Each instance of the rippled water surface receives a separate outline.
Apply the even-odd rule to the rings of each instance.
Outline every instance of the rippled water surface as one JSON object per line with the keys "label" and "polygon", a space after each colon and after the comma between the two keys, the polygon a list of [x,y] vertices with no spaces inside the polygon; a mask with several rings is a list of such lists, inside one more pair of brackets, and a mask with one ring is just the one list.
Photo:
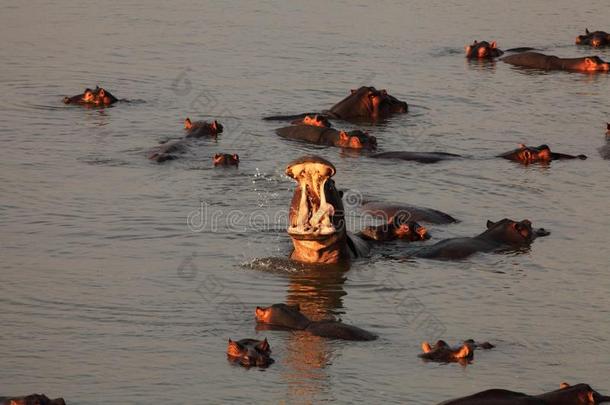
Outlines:
{"label": "rippled water surface", "polygon": [[[574,37],[586,28],[610,30],[607,1],[532,1],[308,2],[187,2],[132,2],[6,2],[0,14],[0,90],[0,225],[1,229],[0,336],[0,396],[44,392],[75,404],[120,403],[319,403],[324,401],[428,404],[495,386],[534,393],[554,389],[561,381],[586,382],[608,394],[610,311],[609,294],[609,162],[600,156],[608,113],[609,75],[527,72],[502,63],[467,63],[462,47],[475,39],[496,39],[501,47],[532,46],[566,58],[594,54],[610,60],[610,50],[593,51],[573,46]],[[553,232],[520,254],[477,255],[458,263],[400,259],[403,245],[395,244],[354,265],[348,272],[301,270],[286,260],[291,245],[283,224],[265,220],[287,210],[295,184],[282,173],[288,161],[307,153],[317,153],[337,165],[336,183],[353,199],[374,198],[434,207],[460,218],[460,224],[429,227],[434,239],[481,233],[487,219],[529,219]],[[381,150],[445,151],[466,155],[469,159],[431,165],[377,161],[364,156],[287,141],[273,134],[279,124],[260,120],[265,115],[326,109],[361,84],[382,87],[410,104],[411,113],[365,129],[377,136]],[[380,334],[376,342],[330,341],[298,333],[255,330],[253,308],[277,302],[299,303],[312,318],[334,316]],[[162,140],[180,136],[184,117],[222,121],[226,131],[216,140],[201,140],[183,159],[159,165],[147,161],[145,152]],[[454,343],[469,337],[493,341],[496,350],[478,353],[470,366],[425,364],[416,357],[421,341],[438,337]],[[230,366],[225,355],[227,338],[268,337],[276,363],[264,371]],[[519,144],[543,144],[562,152],[588,155],[590,159],[524,167],[492,157]],[[131,102],[101,110],[64,106],[60,99],[99,84]],[[213,169],[210,157],[217,152],[239,153],[242,163],[238,169]],[[203,218],[194,231],[186,227],[187,216],[203,207]],[[358,227],[359,211],[350,210],[351,227]]]}

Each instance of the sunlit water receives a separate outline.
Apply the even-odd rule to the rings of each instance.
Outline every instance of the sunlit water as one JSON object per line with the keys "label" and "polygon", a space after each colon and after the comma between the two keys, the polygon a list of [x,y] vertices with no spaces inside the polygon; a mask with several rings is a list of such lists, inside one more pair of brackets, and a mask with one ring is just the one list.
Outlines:
{"label": "sunlit water", "polygon": [[[501,63],[468,63],[463,56],[463,46],[475,39],[496,39],[501,47],[533,46],[564,57],[594,54],[610,60],[610,50],[593,51],[571,45],[584,28],[609,30],[607,1],[527,1],[309,3],[199,2],[7,2],[1,9],[0,185],[1,267],[0,297],[0,395],[39,392],[65,397],[69,403],[316,403],[325,401],[428,404],[493,386],[535,393],[556,388],[561,381],[587,382],[607,394],[609,368],[609,161],[601,159],[610,85],[609,75],[525,72]],[[456,225],[430,227],[431,243],[445,237],[474,235],[484,230],[486,219],[529,219],[553,232],[522,254],[478,255],[459,263],[400,259],[404,245],[393,244],[345,272],[301,271],[285,259],[291,247],[283,224],[265,219],[287,210],[294,185],[282,172],[289,161],[306,153],[317,153],[337,165],[336,185],[348,192],[352,229],[360,223],[355,205],[362,196],[439,208],[462,220]],[[351,88],[373,84],[410,103],[411,113],[367,129],[378,138],[381,150],[447,151],[470,158],[433,165],[388,162],[284,140],[273,133],[278,123],[261,121],[263,115],[321,110],[343,98]],[[312,318],[334,316],[380,334],[375,342],[330,341],[298,333],[255,330],[254,307],[277,302],[299,303]],[[183,118],[218,119],[226,128],[217,141],[201,140],[183,159],[160,165],[147,161],[145,152],[163,139],[181,136]],[[439,337],[454,343],[470,337],[495,342],[497,349],[477,353],[471,366],[425,364],[417,358],[421,341]],[[268,337],[276,363],[264,371],[230,366],[225,355],[227,338]],[[589,159],[526,167],[492,157],[521,143],[546,144],[561,152],[589,155]],[[102,110],[63,106],[61,98],[98,83],[129,102]],[[210,157],[217,152],[239,153],[240,169],[213,169]],[[204,220],[189,229],[186,218],[204,204]]]}

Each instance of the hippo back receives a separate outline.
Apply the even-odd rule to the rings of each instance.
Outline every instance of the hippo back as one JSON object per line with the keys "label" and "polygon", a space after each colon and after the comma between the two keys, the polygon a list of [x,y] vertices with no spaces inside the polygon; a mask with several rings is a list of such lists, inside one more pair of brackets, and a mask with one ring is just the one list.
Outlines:
{"label": "hippo back", "polygon": [[468,396],[442,402],[437,405],[549,405],[543,400],[529,396],[523,393],[500,389],[491,389]]}

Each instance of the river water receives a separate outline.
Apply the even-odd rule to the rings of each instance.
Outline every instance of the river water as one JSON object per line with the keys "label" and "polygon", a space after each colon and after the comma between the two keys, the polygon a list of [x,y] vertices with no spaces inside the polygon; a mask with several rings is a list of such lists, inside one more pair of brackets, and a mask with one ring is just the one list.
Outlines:
{"label": "river water", "polygon": [[[475,39],[497,40],[500,47],[533,46],[565,58],[595,54],[610,60],[610,50],[593,51],[573,46],[574,38],[586,28],[609,30],[607,1],[480,1],[282,2],[212,1],[203,3],[187,1],[91,2],[47,1],[5,2],[1,12],[0,185],[1,268],[0,297],[0,395],[40,392],[63,397],[71,404],[124,403],[289,403],[352,402],[430,404],[494,386],[533,393],[555,389],[561,381],[586,382],[608,394],[610,311],[609,293],[609,163],[599,155],[608,116],[609,75],[526,72],[502,63],[468,63],[462,48]],[[288,161],[311,152],[327,158],[337,166],[336,184],[347,193],[352,230],[361,225],[357,203],[362,199],[381,199],[438,208],[462,220],[459,224],[429,227],[434,239],[480,234],[488,219],[528,219],[552,232],[521,253],[476,255],[459,263],[400,259],[405,245],[395,244],[342,272],[302,271],[285,259],[292,247],[280,215],[287,210],[295,183],[282,173]],[[375,85],[410,103],[410,113],[366,129],[378,138],[380,150],[444,151],[466,155],[469,159],[431,165],[377,161],[360,155],[288,141],[273,134],[280,124],[260,120],[265,115],[326,109],[360,85]],[[253,308],[277,302],[299,303],[312,318],[333,316],[380,334],[375,342],[330,341],[298,333],[255,330]],[[181,136],[183,118],[218,119],[226,128],[216,141],[203,139],[182,159],[159,165],[146,160],[146,151],[164,139]],[[421,341],[441,337],[453,344],[470,337],[498,345],[493,351],[477,352],[470,366],[427,364],[417,358]],[[227,338],[268,337],[276,363],[264,370],[230,366],[225,355]],[[525,167],[492,157],[519,144],[547,144],[559,152],[589,155],[589,159]],[[64,106],[60,99],[97,84],[130,101],[102,110]],[[210,158],[216,152],[239,153],[242,162],[238,169],[213,169]]]}

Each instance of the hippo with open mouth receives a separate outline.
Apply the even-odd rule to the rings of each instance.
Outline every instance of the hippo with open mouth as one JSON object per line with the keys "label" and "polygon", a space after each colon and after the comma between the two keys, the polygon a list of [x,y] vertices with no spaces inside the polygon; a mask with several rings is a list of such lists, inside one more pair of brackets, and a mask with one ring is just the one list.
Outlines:
{"label": "hippo with open mouth", "polygon": [[318,156],[304,156],[289,163],[286,169],[286,174],[297,181],[298,185],[294,193],[290,208],[288,233],[292,240],[294,249],[290,257],[293,260],[306,263],[329,264],[345,263],[350,261],[351,257],[361,257],[367,255],[368,247],[365,242],[353,235],[348,235],[345,227],[344,212],[342,201],[342,194],[336,189],[334,181],[330,178],[336,173],[336,169],[332,163]]}
{"label": "hippo with open mouth", "polygon": [[327,110],[320,113],[309,113],[293,115],[264,117],[265,120],[274,120],[289,121],[303,119],[308,115],[313,116],[318,115],[325,118],[347,120],[345,121],[356,120],[375,121],[389,117],[394,114],[403,113],[408,113],[408,106],[406,102],[402,101],[387,93],[386,89],[378,90],[373,87],[362,86],[358,89],[351,90],[351,94]]}
{"label": "hippo with open mouth", "polygon": [[562,383],[559,390],[557,390],[533,396],[524,393],[500,389],[491,389],[464,397],[443,402],[437,405],[595,405],[610,402],[610,397],[601,395],[590,387],[588,384],[579,384],[572,386],[566,383]]}
{"label": "hippo with open mouth", "polygon": [[81,94],[70,97],[65,96],[63,100],[64,104],[75,104],[87,106],[109,106],[115,103],[120,100],[115,97],[109,92],[103,88],[97,86],[93,90],[88,88]]}
{"label": "hippo with open mouth", "polygon": [[580,159],[582,160],[587,159],[587,156],[581,154],[579,155],[574,155],[552,152],[548,145],[544,144],[537,147],[527,146],[521,143],[518,148],[508,152],[496,156],[525,164],[540,163],[545,163],[553,160],[568,159]]}
{"label": "hippo with open mouth", "polygon": [[549,235],[549,232],[542,228],[536,229],[532,229],[532,223],[527,219],[519,222],[506,218],[496,222],[488,221],[486,231],[474,237],[451,238],[443,240],[433,245],[427,246],[416,251],[413,256],[417,257],[444,260],[463,259],[472,255],[478,252],[490,252],[499,251],[505,249],[526,247],[530,245],[536,237]]}

